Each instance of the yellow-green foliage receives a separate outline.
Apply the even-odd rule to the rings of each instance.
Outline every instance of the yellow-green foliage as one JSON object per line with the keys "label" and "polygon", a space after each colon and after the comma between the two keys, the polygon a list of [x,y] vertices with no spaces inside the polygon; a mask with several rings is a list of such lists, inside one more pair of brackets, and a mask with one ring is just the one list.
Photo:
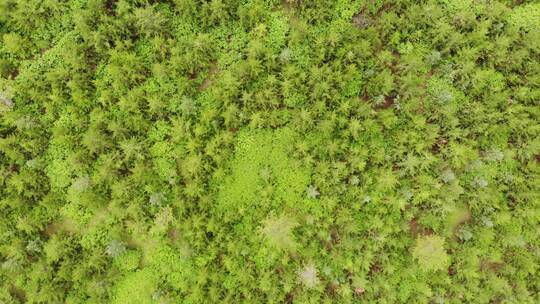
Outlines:
{"label": "yellow-green foliage", "polygon": [[141,253],[135,250],[128,250],[116,257],[114,262],[117,266],[120,269],[124,271],[132,271],[139,267],[141,255]]}
{"label": "yellow-green foliage", "polygon": [[540,303],[539,180],[540,166],[540,6],[538,1],[496,0],[282,0],[0,0],[0,303],[513,303]]}
{"label": "yellow-green foliage", "polygon": [[262,226],[260,231],[268,242],[272,245],[280,249],[295,250],[295,243],[293,235],[293,229],[299,225],[292,219],[287,216],[282,215],[278,217],[272,216],[269,217],[262,222]]}
{"label": "yellow-green foliage", "polygon": [[449,258],[445,250],[444,245],[444,239],[438,236],[432,235],[422,236],[416,239],[416,243],[413,249],[412,253],[413,255],[420,265],[421,268],[427,270],[444,270],[449,264]]}
{"label": "yellow-green foliage", "polygon": [[216,203],[219,211],[232,216],[241,216],[243,212],[249,209],[254,209],[264,213],[274,209],[295,208],[301,208],[305,201],[305,191],[310,179],[310,170],[294,160],[291,156],[294,150],[294,145],[299,136],[288,128],[274,130],[253,131],[245,130],[238,135],[233,159],[230,165],[230,173],[221,184]]}
{"label": "yellow-green foliage", "polygon": [[115,291],[112,303],[119,304],[123,303],[146,304],[155,303],[153,296],[157,290],[158,277],[156,272],[152,269],[146,267],[145,269],[136,271],[131,273],[128,273],[125,278],[116,283]]}
{"label": "yellow-green foliage", "polygon": [[522,6],[517,7],[513,9],[508,18],[508,22],[513,25],[524,30],[529,31],[538,32],[540,29],[540,3],[529,3]]}

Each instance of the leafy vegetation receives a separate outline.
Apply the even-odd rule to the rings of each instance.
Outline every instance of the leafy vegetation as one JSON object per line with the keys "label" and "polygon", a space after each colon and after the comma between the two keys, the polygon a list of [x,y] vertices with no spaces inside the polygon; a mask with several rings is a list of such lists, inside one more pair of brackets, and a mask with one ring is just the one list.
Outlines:
{"label": "leafy vegetation", "polygon": [[540,281],[540,5],[537,1],[407,0],[208,0],[0,0],[0,277],[0,303],[540,303]]}

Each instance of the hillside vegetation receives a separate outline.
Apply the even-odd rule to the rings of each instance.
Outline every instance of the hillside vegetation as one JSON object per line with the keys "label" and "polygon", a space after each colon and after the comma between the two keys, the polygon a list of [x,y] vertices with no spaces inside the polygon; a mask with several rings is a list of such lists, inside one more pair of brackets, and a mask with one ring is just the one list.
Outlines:
{"label": "hillside vegetation", "polygon": [[113,0],[0,0],[0,303],[496,303],[540,303],[540,2],[524,0]]}

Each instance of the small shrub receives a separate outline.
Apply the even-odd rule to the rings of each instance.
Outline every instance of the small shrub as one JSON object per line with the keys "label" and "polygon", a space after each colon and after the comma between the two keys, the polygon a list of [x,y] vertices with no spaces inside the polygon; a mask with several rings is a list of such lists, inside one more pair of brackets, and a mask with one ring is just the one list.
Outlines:
{"label": "small shrub", "polygon": [[422,236],[416,239],[416,243],[414,247],[412,252],[413,256],[418,262],[421,268],[425,270],[432,271],[442,270],[449,266],[450,259],[444,247],[444,243],[445,243],[443,238],[435,235],[429,235],[427,236]]}

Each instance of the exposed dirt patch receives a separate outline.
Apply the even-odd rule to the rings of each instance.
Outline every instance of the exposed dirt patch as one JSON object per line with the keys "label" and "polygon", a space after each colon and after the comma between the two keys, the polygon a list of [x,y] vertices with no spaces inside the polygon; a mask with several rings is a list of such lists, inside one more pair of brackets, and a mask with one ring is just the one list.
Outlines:
{"label": "exposed dirt patch", "polygon": [[447,145],[448,141],[446,138],[442,137],[440,137],[437,141],[432,147],[431,150],[433,154],[438,154],[441,150],[443,147]]}
{"label": "exposed dirt patch", "polygon": [[430,235],[435,234],[433,230],[429,228],[423,227],[421,225],[418,221],[418,218],[414,217],[409,223],[409,228],[411,235],[415,238],[420,235]]}
{"label": "exposed dirt patch", "polygon": [[514,210],[518,203],[517,199],[516,199],[515,195],[511,194],[508,194],[507,197],[507,204],[510,210]]}
{"label": "exposed dirt patch", "polygon": [[332,250],[333,247],[340,242],[341,239],[338,231],[336,227],[331,227],[329,233],[329,238],[321,241],[325,249],[328,251]]}
{"label": "exposed dirt patch", "polygon": [[9,72],[9,76],[11,79],[15,79],[19,74],[19,69],[17,68],[15,68]]}
{"label": "exposed dirt patch", "polygon": [[177,228],[173,228],[169,230],[167,234],[168,238],[174,243],[178,241],[180,238],[180,233]]}
{"label": "exposed dirt patch", "polygon": [[44,235],[48,237],[51,236],[61,230],[60,225],[61,224],[55,223],[54,222],[49,224],[42,231]]}
{"label": "exposed dirt patch", "polygon": [[218,70],[217,63],[213,63],[210,67],[208,74],[208,75],[206,78],[199,87],[198,90],[201,91],[205,90],[207,88],[212,84],[215,77],[218,72]]}
{"label": "exposed dirt patch", "polygon": [[385,3],[374,15],[367,11],[366,8],[362,8],[358,13],[354,15],[351,21],[353,25],[361,29],[369,28],[368,27],[377,23],[383,13],[388,11],[393,8],[394,4],[390,3]]}
{"label": "exposed dirt patch", "polygon": [[352,20],[352,24],[358,28],[363,29],[367,29],[372,22],[372,18],[370,16],[363,12],[359,12],[359,13],[353,16]]}
{"label": "exposed dirt patch", "polygon": [[494,262],[487,260],[482,260],[480,263],[480,270],[483,271],[488,271],[497,272],[505,265],[502,263],[498,262]]}
{"label": "exposed dirt patch", "polygon": [[67,232],[71,234],[75,234],[79,232],[78,228],[77,228],[75,223],[72,221],[68,219],[63,219],[62,221],[54,222],[49,224],[45,226],[41,233],[46,237],[50,237],[55,234],[61,232]]}
{"label": "exposed dirt patch", "polygon": [[325,290],[326,293],[332,296],[337,295],[339,287],[339,285],[335,282],[331,282],[327,284]]}
{"label": "exposed dirt patch", "polygon": [[393,96],[386,96],[384,100],[384,103],[375,107],[377,109],[387,109],[391,107],[395,104],[395,97]]}
{"label": "exposed dirt patch", "polygon": [[418,223],[418,219],[417,218],[413,218],[409,223],[409,229],[412,235],[415,237],[420,233],[420,228]]}
{"label": "exposed dirt patch", "polygon": [[281,2],[281,6],[283,10],[283,11],[288,12],[294,11],[294,8],[295,10],[297,0],[282,0]]}
{"label": "exposed dirt patch", "polygon": [[371,277],[382,271],[382,266],[380,262],[379,261],[375,261],[371,266],[369,270],[368,275]]}
{"label": "exposed dirt patch", "polygon": [[449,276],[453,276],[457,273],[454,267],[452,265],[448,267],[448,271],[447,271]]}
{"label": "exposed dirt patch", "polygon": [[288,304],[292,304],[294,302],[294,298],[295,296],[296,290],[293,290],[288,293],[287,293],[285,297],[284,302]]}
{"label": "exposed dirt patch", "polygon": [[339,243],[341,239],[340,236],[340,235],[336,227],[332,227],[334,228],[331,228],[330,233],[331,239],[334,244],[335,244]]}
{"label": "exposed dirt patch", "polygon": [[20,303],[26,303],[26,294],[24,290],[20,289],[13,285],[11,285],[9,289],[9,292],[12,296],[20,301]]}

